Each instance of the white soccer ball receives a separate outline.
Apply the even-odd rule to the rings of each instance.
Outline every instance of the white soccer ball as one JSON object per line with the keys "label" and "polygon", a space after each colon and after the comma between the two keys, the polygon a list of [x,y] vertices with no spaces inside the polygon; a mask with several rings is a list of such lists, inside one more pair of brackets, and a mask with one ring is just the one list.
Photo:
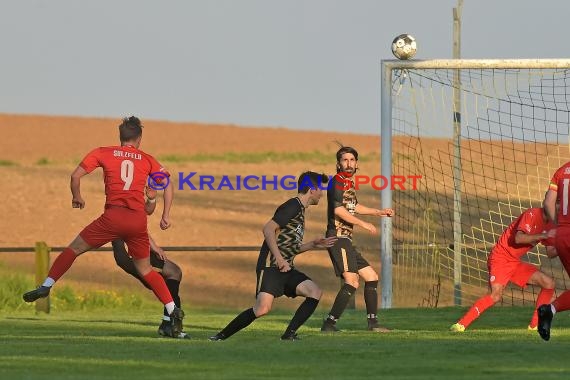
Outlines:
{"label": "white soccer ball", "polygon": [[401,34],[394,39],[392,43],[392,52],[396,58],[403,60],[411,59],[415,55],[417,50],[417,46],[416,41],[414,37],[408,34]]}

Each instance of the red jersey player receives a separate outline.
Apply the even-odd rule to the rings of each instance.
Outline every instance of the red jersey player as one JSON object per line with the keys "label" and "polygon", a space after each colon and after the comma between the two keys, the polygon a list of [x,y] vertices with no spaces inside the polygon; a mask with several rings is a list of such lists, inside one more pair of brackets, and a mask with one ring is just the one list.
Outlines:
{"label": "red jersey player", "polygon": [[[115,239],[124,239],[138,272],[166,308],[172,323],[172,337],[178,337],[182,329],[182,319],[184,315],[181,309],[177,308],[162,276],[153,270],[149,258],[150,247],[147,229],[147,211],[155,208],[150,201],[145,202],[144,192],[149,176],[155,181],[154,185],[168,179],[169,173],[151,156],[138,149],[142,138],[142,125],[138,118],[132,116],[123,120],[119,127],[121,145],[96,148],[87,155],[71,175],[72,207],[82,209],[86,205],[80,193],[80,181],[82,177],[99,167],[103,168],[106,198],[104,213],[81,231],[68,247],[55,260],[44,283],[38,288],[22,295],[26,302],[31,302],[48,295],[52,286],[72,265],[77,256],[93,248],[99,247]],[[173,187],[161,184],[164,189],[164,207],[160,224],[161,229],[166,229],[170,226],[169,215],[173,194]]]}
{"label": "red jersey player", "polygon": [[[540,305],[550,301],[554,293],[554,281],[534,265],[521,261],[521,257],[537,244],[553,237],[554,229],[553,223],[548,223],[548,219],[544,210],[540,208],[530,208],[525,211],[513,222],[505,230],[493,248],[488,258],[490,293],[478,299],[462,318],[456,323],[451,326],[450,330],[456,332],[464,332],[466,328],[486,310],[500,300],[507,284],[511,282],[523,288],[528,284],[539,285],[542,289],[538,295],[536,304]],[[535,309],[528,327],[529,330],[536,330],[538,321],[537,313]],[[552,246],[547,246],[547,252],[550,258],[557,255]]]}
{"label": "red jersey player", "polygon": [[[557,225],[557,230],[554,244],[561,262],[564,267],[566,272],[570,274],[570,224],[569,201],[570,173],[570,162],[567,162],[555,172],[550,182],[543,204],[547,215],[553,219]],[[564,292],[550,304],[539,305],[538,312],[539,319],[538,328],[539,335],[547,342],[550,338],[550,331],[552,319],[557,312],[570,310],[570,290]]]}

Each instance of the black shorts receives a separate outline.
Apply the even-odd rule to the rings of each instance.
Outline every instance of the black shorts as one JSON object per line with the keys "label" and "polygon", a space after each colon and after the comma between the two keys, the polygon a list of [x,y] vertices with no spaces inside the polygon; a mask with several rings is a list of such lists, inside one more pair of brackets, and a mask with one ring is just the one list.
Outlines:
{"label": "black shorts", "polygon": [[284,295],[288,297],[293,298],[297,296],[296,289],[299,284],[310,279],[307,275],[295,269],[293,269],[288,272],[280,272],[278,268],[274,267],[263,268],[263,270],[257,274],[257,290],[256,295],[260,292],[265,292],[271,294],[276,298],[280,297]]}
{"label": "black shorts", "polygon": [[163,267],[164,269],[165,261],[159,255],[158,253],[151,249],[150,252],[150,261],[151,265],[155,271],[160,272],[162,272]]}
{"label": "black shorts", "polygon": [[[114,257],[117,265],[121,268],[127,273],[138,279],[144,286],[150,289],[148,285],[144,280],[138,273],[134,264],[132,257],[128,253],[125,244],[122,240],[119,239],[112,242]],[[161,259],[157,252],[151,249],[150,252],[150,261],[151,265],[155,271],[161,273],[165,264],[165,260]]]}
{"label": "black shorts", "polygon": [[335,273],[340,278],[344,272],[356,273],[360,270],[370,265],[355,248],[349,238],[340,237],[333,246],[327,249],[333,265]]}

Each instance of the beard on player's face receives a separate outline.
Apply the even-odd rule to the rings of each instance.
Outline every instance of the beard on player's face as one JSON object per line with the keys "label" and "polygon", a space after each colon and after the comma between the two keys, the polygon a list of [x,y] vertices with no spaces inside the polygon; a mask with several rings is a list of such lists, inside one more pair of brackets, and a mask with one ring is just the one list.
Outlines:
{"label": "beard on player's face", "polygon": [[342,163],[339,163],[337,167],[339,172],[344,173],[349,176],[351,176],[355,174],[356,170],[357,170],[356,163],[353,163],[352,167],[351,164],[346,162]]}
{"label": "beard on player's face", "polygon": [[348,177],[354,175],[358,167],[358,162],[354,154],[348,152],[343,154],[337,162],[337,171],[345,173]]}

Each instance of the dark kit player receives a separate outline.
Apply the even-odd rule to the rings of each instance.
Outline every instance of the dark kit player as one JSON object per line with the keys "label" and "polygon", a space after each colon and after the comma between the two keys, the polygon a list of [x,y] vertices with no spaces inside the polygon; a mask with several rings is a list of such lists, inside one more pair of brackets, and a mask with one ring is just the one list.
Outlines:
{"label": "dark kit player", "polygon": [[298,340],[297,330],[313,313],[317,306],[322,293],[319,287],[307,276],[295,268],[293,261],[296,255],[311,249],[329,247],[335,242],[337,237],[319,238],[307,243],[303,243],[303,238],[305,226],[305,209],[312,205],[317,205],[322,195],[323,191],[319,185],[328,183],[328,178],[323,174],[318,174],[314,172],[305,172],[298,178],[298,194],[278,207],[272,219],[265,224],[263,231],[265,239],[261,248],[257,266],[257,296],[255,305],[243,311],[223,329],[209,339],[213,341],[224,340],[251,324],[254,320],[267,314],[271,309],[274,299],[283,295],[293,298],[297,296],[305,297],[305,301],[300,305],[281,338],[283,340]]}
{"label": "dark kit player", "polygon": [[359,286],[359,277],[365,280],[364,297],[367,312],[368,330],[379,332],[387,332],[391,330],[379,325],[377,318],[378,300],[377,287],[379,278],[377,274],[364,257],[355,248],[352,241],[353,230],[354,226],[359,226],[373,234],[377,232],[375,226],[357,217],[356,215],[363,215],[391,217],[395,212],[391,209],[377,209],[366,207],[358,202],[353,177],[358,168],[358,152],[352,147],[343,146],[336,153],[336,169],[337,173],[333,178],[327,192],[328,207],[327,211],[328,219],[326,237],[336,236],[338,240],[328,250],[336,275],[344,279],[344,284],[338,293],[329,314],[322,324],[321,332],[334,332],[339,331],[336,325],[337,320],[341,317],[352,295]]}

